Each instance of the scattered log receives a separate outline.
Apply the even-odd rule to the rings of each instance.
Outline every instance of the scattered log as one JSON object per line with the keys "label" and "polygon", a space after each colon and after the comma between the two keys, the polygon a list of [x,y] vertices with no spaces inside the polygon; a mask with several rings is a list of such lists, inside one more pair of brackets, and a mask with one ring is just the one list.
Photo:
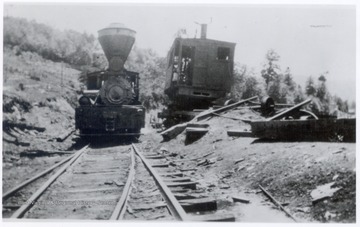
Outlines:
{"label": "scattered log", "polygon": [[162,173],[160,171],[159,175],[163,177],[168,177],[175,176],[182,177],[185,175],[181,172],[176,172]]}
{"label": "scattered log", "polygon": [[209,111],[211,112],[204,111],[203,114],[201,113],[196,116],[189,122],[176,125],[160,133],[164,140],[164,141],[168,141],[174,138],[178,135],[183,132],[188,125],[194,123],[194,122],[204,120],[210,117],[215,113],[220,113],[237,107],[245,103],[259,97],[255,96],[248,99],[239,101],[239,102],[225,106],[221,108],[215,110]]}
{"label": "scattered log", "polygon": [[17,140],[19,139],[11,140],[10,140],[3,138],[4,143],[5,142],[14,144],[18,146],[26,146],[26,147],[30,146],[30,143],[28,142],[22,142]]}
{"label": "scattered log", "polygon": [[15,127],[20,129],[23,130],[27,129],[30,130],[35,130],[41,132],[43,132],[47,129],[43,127],[38,127],[30,125],[28,125],[24,123],[17,123],[6,120],[7,121],[3,121],[3,129],[15,128]]}
{"label": "scattered log", "polygon": [[178,124],[160,133],[161,136],[163,137],[164,141],[168,141],[174,138],[178,135],[184,131],[187,126],[187,123],[181,123],[183,124]]}
{"label": "scattered log", "polygon": [[254,137],[251,131],[235,130],[228,130],[227,132],[228,136],[244,137]]}
{"label": "scattered log", "polygon": [[190,189],[186,189],[179,187],[172,187],[174,188],[170,188],[170,191],[173,193],[189,193],[190,191]]}
{"label": "scattered log", "polygon": [[285,110],[271,117],[266,119],[266,121],[269,121],[276,120],[280,119],[293,111],[296,110],[309,103],[313,100],[312,99],[308,99],[304,101]]}
{"label": "scattered log", "polygon": [[207,113],[201,114],[195,117],[196,120],[199,121],[206,119],[208,117],[209,117],[215,113],[217,114],[222,112],[230,110],[239,106],[245,103],[258,98],[259,97],[255,96],[248,99],[242,100],[233,104],[228,105],[218,109],[211,111]]}
{"label": "scattered log", "polygon": [[174,194],[174,195],[177,200],[184,200],[193,199],[197,199],[201,197],[201,196],[198,195],[194,196],[196,195],[185,194],[178,193]]}
{"label": "scattered log", "polygon": [[235,160],[235,164],[239,163],[245,160],[245,158],[243,158]]}
{"label": "scattered log", "polygon": [[191,168],[187,169],[180,169],[181,172],[193,171],[197,171],[197,168]]}
{"label": "scattered log", "polygon": [[57,142],[61,142],[65,141],[68,137],[76,131],[77,130],[70,130],[72,131],[68,131],[57,137],[56,140]]}
{"label": "scattered log", "polygon": [[202,128],[186,127],[186,135],[197,134],[206,134],[208,131],[208,129]]}
{"label": "scattered log", "polygon": [[27,150],[20,153],[20,157],[31,157],[29,158],[38,157],[48,156],[59,155],[69,155],[74,154],[70,152],[52,151],[34,150]]}
{"label": "scattered log", "polygon": [[212,164],[216,163],[215,162],[215,160],[213,159],[204,159],[206,160],[199,161],[197,164],[197,166],[204,166]]}
{"label": "scattered log", "polygon": [[187,125],[188,128],[208,128],[209,126],[209,124],[199,123],[195,123],[189,122]]}
{"label": "scattered log", "polygon": [[[233,120],[237,120],[242,121],[246,123],[250,123],[252,121],[250,120],[239,118],[229,117],[214,113],[212,114],[219,117],[230,119]],[[253,108],[251,107],[245,107],[248,108]]]}
{"label": "scattered log", "polygon": [[151,166],[154,168],[165,168],[169,167],[169,164],[168,163],[160,164],[162,163],[158,164],[152,164]]}
{"label": "scattered log", "polygon": [[178,178],[166,178],[165,177],[164,182],[191,182],[191,179],[187,177],[180,177]]}
{"label": "scattered log", "polygon": [[152,155],[150,156],[144,156],[148,159],[164,159],[167,157],[163,155]]}
{"label": "scattered log", "polygon": [[234,202],[239,202],[248,204],[249,202],[250,204],[250,200],[249,200],[235,196],[232,197],[232,198]]}

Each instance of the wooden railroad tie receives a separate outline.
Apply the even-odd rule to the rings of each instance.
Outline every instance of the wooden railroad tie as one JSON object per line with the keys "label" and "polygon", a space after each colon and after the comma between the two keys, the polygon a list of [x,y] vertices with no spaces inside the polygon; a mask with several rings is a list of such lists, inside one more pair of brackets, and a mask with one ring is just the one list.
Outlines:
{"label": "wooden railroad tie", "polygon": [[174,182],[170,183],[166,182],[166,185],[169,187],[180,187],[187,188],[191,189],[196,190],[196,184],[199,184],[196,182]]}
{"label": "wooden railroad tie", "polygon": [[212,211],[217,210],[217,203],[215,199],[203,198],[199,198],[201,199],[196,199],[180,200],[180,203],[186,212],[195,212],[208,211]]}

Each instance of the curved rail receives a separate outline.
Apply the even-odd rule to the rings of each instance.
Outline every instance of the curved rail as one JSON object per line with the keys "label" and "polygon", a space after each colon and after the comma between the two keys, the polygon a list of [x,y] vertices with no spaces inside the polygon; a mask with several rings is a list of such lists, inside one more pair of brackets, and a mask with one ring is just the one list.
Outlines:
{"label": "curved rail", "polygon": [[75,154],[72,155],[66,158],[60,162],[55,164],[49,168],[38,174],[32,178],[29,179],[25,181],[19,185],[13,188],[7,192],[2,195],[2,199],[4,200],[6,199],[24,187],[36,180],[50,172],[54,169],[73,158]]}
{"label": "curved rail", "polygon": [[59,176],[66,171],[66,169],[80,157],[89,146],[90,145],[86,145],[86,146],[73,155],[70,161],[59,170],[44,183],[19,209],[15,211],[15,213],[10,217],[13,218],[22,218],[26,211],[32,207],[32,206],[42,194]]}
{"label": "curved rail", "polygon": [[189,220],[186,214],[186,213],[182,207],[176,199],[170,190],[166,185],[161,178],[151,166],[133,143],[132,146],[135,152],[140,158],[150,173],[154,178],[154,179],[159,186],[160,191],[167,203],[169,209],[171,213],[176,219],[181,221],[185,221]]}
{"label": "curved rail", "polygon": [[125,185],[123,190],[122,195],[117,204],[110,218],[110,220],[116,220],[123,219],[126,209],[126,204],[128,200],[129,194],[135,173],[135,165],[134,148],[132,148],[131,151],[131,163],[129,172],[126,184]]}

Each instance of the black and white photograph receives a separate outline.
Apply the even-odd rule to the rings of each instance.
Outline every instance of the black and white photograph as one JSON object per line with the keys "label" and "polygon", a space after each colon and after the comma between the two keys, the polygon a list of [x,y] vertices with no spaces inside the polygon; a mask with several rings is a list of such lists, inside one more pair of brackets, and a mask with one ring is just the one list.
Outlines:
{"label": "black and white photograph", "polygon": [[353,1],[323,4],[285,4],[226,2],[167,2],[22,2],[4,1],[3,6],[2,85],[2,222],[23,224],[41,221],[47,224],[74,221],[78,224],[93,223],[99,224],[114,223],[121,224],[138,223],[155,225],[185,222],[203,225],[207,222],[227,222],[269,224],[288,223],[317,224],[321,223],[356,224],[356,64],[358,37],[357,13],[358,5]]}

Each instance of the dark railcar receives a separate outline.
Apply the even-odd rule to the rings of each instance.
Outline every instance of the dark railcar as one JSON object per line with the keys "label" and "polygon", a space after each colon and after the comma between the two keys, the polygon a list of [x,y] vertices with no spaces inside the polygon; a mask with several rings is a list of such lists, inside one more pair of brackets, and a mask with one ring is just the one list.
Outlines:
{"label": "dark railcar", "polygon": [[230,92],[233,78],[234,57],[235,43],[208,39],[206,37],[206,25],[202,25],[202,33],[201,38],[176,38],[168,54],[168,67],[166,73],[166,79],[165,92],[169,97],[172,102],[168,109],[159,114],[159,118],[176,118],[180,115],[186,116],[183,111],[191,111],[194,109],[205,109],[212,105],[213,101],[221,98],[225,98],[226,94]]}
{"label": "dark railcar", "polygon": [[76,129],[79,129],[80,135],[84,136],[107,135],[122,135],[139,136],[141,128],[145,126],[145,110],[139,101],[139,73],[128,71],[123,68],[135,40],[135,31],[125,27],[121,24],[111,24],[110,26],[99,31],[99,40],[109,63],[108,70],[90,73],[86,75],[86,80],[87,90],[83,91],[83,95],[79,100],[80,106],[76,108],[75,115]]}

